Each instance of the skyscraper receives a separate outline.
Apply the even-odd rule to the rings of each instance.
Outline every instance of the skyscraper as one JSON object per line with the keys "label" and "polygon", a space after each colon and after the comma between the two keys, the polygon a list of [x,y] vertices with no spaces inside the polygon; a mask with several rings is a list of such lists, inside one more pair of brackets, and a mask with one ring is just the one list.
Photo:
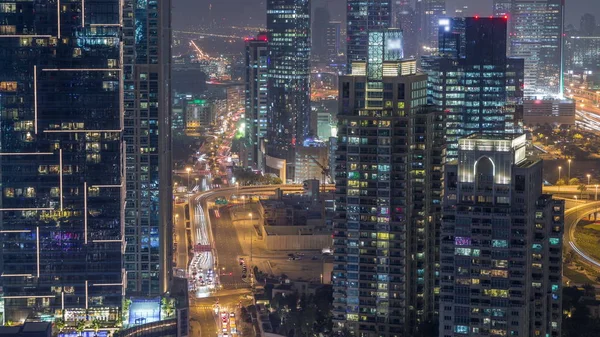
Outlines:
{"label": "skyscraper", "polygon": [[437,50],[438,38],[438,23],[441,18],[445,17],[446,13],[446,4],[445,0],[417,0],[415,7],[420,33],[419,31],[418,50],[421,55],[431,55]]}
{"label": "skyscraper", "polygon": [[524,88],[525,96],[538,96],[557,95],[562,93],[563,48],[564,18],[564,0],[512,0],[511,12],[508,16],[511,24],[511,56],[525,59],[525,81]]}
{"label": "skyscraper", "polygon": [[522,127],[522,106],[523,60],[506,57],[506,40],[507,20],[503,18],[483,18],[475,17],[444,19],[439,20],[439,56],[426,56],[422,58],[421,66],[428,75],[428,93],[430,102],[447,113],[447,155],[449,159],[457,159],[458,139],[469,134],[482,132],[491,133],[519,132]]}
{"label": "skyscraper", "polygon": [[340,78],[338,146],[336,153],[336,214],[333,221],[334,231],[334,261],[333,276],[334,288],[333,317],[336,330],[347,328],[357,336],[414,336],[419,327],[434,315],[437,264],[436,237],[441,215],[442,166],[444,161],[444,113],[432,111],[426,102],[426,74],[416,72],[416,60],[401,60],[400,30],[369,32],[369,60],[353,62],[351,74]]}
{"label": "skyscraper", "polygon": [[106,0],[100,5],[92,3],[16,2],[0,4],[0,20],[4,23],[0,32],[0,113],[2,124],[0,136],[0,173],[2,184],[0,215],[0,265],[4,320],[19,322],[28,318],[39,319],[44,314],[67,320],[96,319],[115,322],[120,320],[125,274],[123,267],[124,231],[125,151],[123,140],[123,91],[121,29],[119,0]]}
{"label": "skyscraper", "polygon": [[127,244],[125,254],[125,268],[127,272],[127,295],[144,296],[157,296],[166,292],[171,278],[172,246],[171,125],[171,22],[171,0],[145,1],[125,0],[123,12],[124,62],[124,139],[126,146],[126,182],[127,186],[125,220],[125,233]]}
{"label": "skyscraper", "polygon": [[562,240],[564,220],[564,201],[552,199],[551,195],[542,194],[542,162],[526,157],[526,135],[489,135],[475,134],[459,140],[459,160],[445,167],[444,213],[441,243],[441,296],[439,320],[440,336],[560,336],[562,313],[561,307],[562,277]]}
{"label": "skyscraper", "polygon": [[368,56],[369,37],[368,33],[371,31],[380,31],[391,27],[392,13],[392,0],[347,0],[347,65],[350,73],[350,68],[353,61],[366,61]]}
{"label": "skyscraper", "polygon": [[243,156],[242,160],[244,167],[251,167],[255,169],[259,169],[263,166],[259,159],[259,154],[260,144],[267,135],[267,115],[268,101],[267,92],[268,72],[267,68],[268,52],[267,33],[260,33],[256,38],[246,39],[245,52],[246,64],[245,87],[245,132],[246,138],[243,144]]}
{"label": "skyscraper", "polygon": [[[277,158],[284,159],[289,163],[294,161],[294,149],[297,143],[301,144],[310,133],[310,34],[310,0],[267,0],[267,7],[268,67],[268,141],[269,155]],[[291,167],[288,176],[293,177],[293,171]]]}
{"label": "skyscraper", "polygon": [[420,28],[418,25],[419,20],[417,20],[415,11],[409,0],[397,0],[393,6],[393,10],[395,22],[394,21],[393,27],[403,30],[404,46],[404,55],[417,57],[419,51],[419,46],[418,39],[419,41]]}
{"label": "skyscraper", "polygon": [[511,15],[511,12],[512,0],[494,0],[493,3],[493,15],[495,16],[502,17]]}
{"label": "skyscraper", "polygon": [[315,9],[314,14],[311,31],[312,33],[311,56],[312,61],[317,63],[322,62],[327,62],[329,57],[328,56],[327,34],[326,34],[330,20],[330,15],[329,11],[327,7],[319,7]]}
{"label": "skyscraper", "polygon": [[327,58],[327,63],[329,64],[338,62],[340,54],[342,54],[341,22],[339,21],[329,21],[326,31]]}

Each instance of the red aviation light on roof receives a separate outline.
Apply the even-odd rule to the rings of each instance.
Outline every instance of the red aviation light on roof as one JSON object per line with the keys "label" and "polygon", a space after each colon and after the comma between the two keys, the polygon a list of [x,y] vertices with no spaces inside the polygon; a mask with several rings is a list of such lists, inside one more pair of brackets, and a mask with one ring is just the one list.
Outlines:
{"label": "red aviation light on roof", "polygon": [[504,17],[505,20],[508,20],[508,16],[506,14]]}
{"label": "red aviation light on roof", "polygon": [[479,19],[479,16],[477,15],[476,14],[475,19]]}

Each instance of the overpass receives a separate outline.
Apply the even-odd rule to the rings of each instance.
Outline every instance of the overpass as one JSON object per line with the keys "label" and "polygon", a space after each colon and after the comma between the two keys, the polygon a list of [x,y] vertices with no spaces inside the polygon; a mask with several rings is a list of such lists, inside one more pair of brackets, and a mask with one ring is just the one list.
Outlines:
{"label": "overpass", "polygon": [[[229,187],[192,194],[185,194],[189,203],[189,207],[186,212],[180,204],[179,213],[175,220],[175,233],[179,240],[176,254],[177,258],[177,268],[181,270],[188,270],[190,262],[190,258],[189,253],[195,245],[201,241],[210,245],[210,252],[206,254],[211,261],[206,263],[213,264],[218,268],[219,264],[219,259],[212,231],[211,220],[209,212],[208,203],[219,197],[228,198],[235,194],[274,194],[276,189],[280,189],[285,193],[300,193],[304,191],[303,186],[298,184],[288,184],[286,185],[269,185]],[[334,185],[330,184],[324,186],[329,191],[334,188]]]}
{"label": "overpass", "polygon": [[581,204],[573,207],[565,211],[564,223],[566,236],[563,234],[563,244],[565,251],[572,250],[581,257],[584,262],[596,268],[600,268],[600,261],[586,254],[577,246],[574,235],[575,233],[577,223],[584,218],[600,210],[600,202],[590,202]]}

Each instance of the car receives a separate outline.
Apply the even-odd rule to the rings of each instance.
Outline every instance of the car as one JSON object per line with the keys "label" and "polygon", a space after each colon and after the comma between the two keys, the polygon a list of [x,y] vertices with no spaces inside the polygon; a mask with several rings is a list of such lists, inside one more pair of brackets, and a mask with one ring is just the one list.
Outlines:
{"label": "car", "polygon": [[233,312],[231,312],[230,315],[230,317],[235,317],[235,313]]}

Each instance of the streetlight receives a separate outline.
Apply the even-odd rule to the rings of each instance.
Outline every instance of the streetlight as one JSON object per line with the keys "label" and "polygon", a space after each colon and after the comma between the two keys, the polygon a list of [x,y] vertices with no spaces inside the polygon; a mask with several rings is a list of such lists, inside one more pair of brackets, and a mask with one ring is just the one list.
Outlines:
{"label": "streetlight", "polygon": [[187,186],[188,190],[189,193],[190,187],[190,173],[192,169],[190,167],[186,167],[186,171],[188,176]]}
{"label": "streetlight", "polygon": [[199,177],[195,177],[194,180],[195,178],[195,185],[198,185]]}
{"label": "streetlight", "polygon": [[569,159],[568,160],[568,184],[570,184],[570,179],[571,181],[570,175],[571,173],[570,169],[571,171],[571,161],[573,160]]}
{"label": "streetlight", "polygon": [[589,174],[587,174],[588,184],[586,185],[590,185],[590,181],[591,175]]}
{"label": "streetlight", "polygon": [[560,185],[561,177],[561,171],[562,167],[560,166],[558,166],[559,175],[558,176],[558,189],[560,193],[560,187],[561,183]]}

